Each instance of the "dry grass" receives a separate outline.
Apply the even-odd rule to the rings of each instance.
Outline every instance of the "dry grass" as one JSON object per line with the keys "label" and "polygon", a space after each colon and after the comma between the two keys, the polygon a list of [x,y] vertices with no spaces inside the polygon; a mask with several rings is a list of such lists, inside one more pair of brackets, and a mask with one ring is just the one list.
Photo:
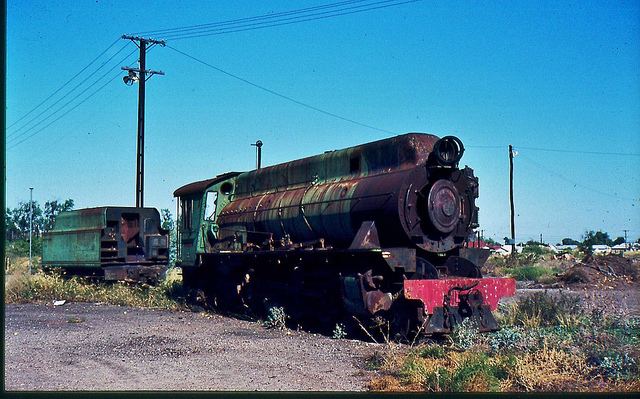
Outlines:
{"label": "dry grass", "polygon": [[39,271],[32,275],[28,274],[23,261],[19,260],[13,262],[13,274],[5,275],[5,303],[48,302],[56,300],[63,300],[75,302],[102,302],[116,305],[170,309],[184,308],[185,300],[182,290],[181,276],[176,269],[170,270],[164,280],[158,286],[153,286],[123,283],[95,283],[79,277],[64,278],[58,274],[50,274]]}
{"label": "dry grass", "polygon": [[593,369],[583,356],[565,352],[556,348],[544,347],[532,353],[526,353],[522,356],[516,358],[516,363],[514,368],[510,370],[510,378],[513,390],[536,391],[586,391],[590,385],[591,373]]}
{"label": "dry grass", "polygon": [[628,252],[624,252],[623,256],[626,258],[627,258],[635,260],[640,260],[640,251],[626,251]]}
{"label": "dry grass", "polygon": [[370,390],[399,391],[465,392],[594,391],[614,391],[637,392],[640,384],[640,336],[640,319],[596,310],[587,311],[570,298],[540,293],[502,307],[497,314],[503,327],[501,331],[488,334],[460,334],[474,338],[470,345],[456,345],[453,337],[448,345],[434,344],[391,350],[377,356],[372,363],[380,375],[369,384]]}
{"label": "dry grass", "polygon": [[604,378],[588,361],[584,354],[568,352],[558,348],[544,346],[537,350],[516,355],[489,355],[477,349],[463,352],[448,351],[443,358],[421,357],[416,349],[403,353],[397,351],[385,354],[385,361],[379,369],[380,376],[373,379],[368,386],[369,390],[378,391],[411,392],[421,391],[436,392],[563,392],[615,391],[632,392],[638,389],[640,382],[639,378],[613,380]]}

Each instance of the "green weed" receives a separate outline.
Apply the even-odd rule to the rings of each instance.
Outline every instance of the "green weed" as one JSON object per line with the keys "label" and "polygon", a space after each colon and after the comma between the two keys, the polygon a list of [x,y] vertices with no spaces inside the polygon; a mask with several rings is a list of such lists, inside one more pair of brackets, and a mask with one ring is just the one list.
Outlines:
{"label": "green weed", "polygon": [[264,327],[269,328],[281,329],[281,330],[286,328],[286,323],[289,316],[285,312],[283,307],[272,306],[274,307],[269,308],[268,313],[267,319],[263,323]]}

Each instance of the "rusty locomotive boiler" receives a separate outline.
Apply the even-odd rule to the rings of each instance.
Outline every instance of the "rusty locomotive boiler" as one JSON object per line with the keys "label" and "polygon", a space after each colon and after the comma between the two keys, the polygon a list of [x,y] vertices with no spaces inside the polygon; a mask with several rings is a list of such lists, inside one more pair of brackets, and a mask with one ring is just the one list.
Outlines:
{"label": "rusty locomotive boiler", "polygon": [[178,257],[186,284],[204,289],[219,307],[247,306],[254,309],[275,304],[284,305],[287,313],[297,319],[315,321],[385,318],[401,329],[421,328],[428,333],[447,333],[465,318],[472,317],[485,332],[499,328],[492,314],[500,298],[515,293],[515,280],[499,278],[483,278],[480,269],[488,254],[464,246],[478,224],[478,209],[475,204],[478,193],[478,181],[471,168],[457,166],[464,152],[462,141],[452,136],[440,138],[430,134],[410,133],[399,136],[242,173],[232,172],[181,187],[173,193],[178,199]]}

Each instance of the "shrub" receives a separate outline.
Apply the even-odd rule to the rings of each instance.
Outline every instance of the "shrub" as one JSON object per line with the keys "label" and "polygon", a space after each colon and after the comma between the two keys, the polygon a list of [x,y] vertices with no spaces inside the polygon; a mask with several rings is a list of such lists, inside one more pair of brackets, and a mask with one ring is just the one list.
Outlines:
{"label": "shrub", "polygon": [[372,371],[380,369],[384,364],[385,362],[385,356],[380,352],[379,351],[375,351],[372,355],[366,358],[364,362],[365,369]]}
{"label": "shrub", "polygon": [[471,318],[466,318],[454,329],[451,335],[451,338],[455,346],[462,350],[466,350],[472,347],[478,340],[478,335],[479,331],[478,327],[475,323]]}
{"label": "shrub", "polygon": [[286,328],[286,322],[289,317],[285,312],[284,307],[278,307],[274,306],[269,308],[268,313],[267,319],[263,323],[264,327],[269,328],[281,329],[281,330]]}
{"label": "shrub", "polygon": [[592,359],[596,368],[596,372],[606,378],[611,379],[627,379],[637,377],[638,371],[638,365],[635,359],[627,353],[623,353],[611,352],[611,353],[600,358]]}
{"label": "shrub", "polygon": [[547,292],[536,292],[517,301],[517,322],[526,327],[549,326],[560,325],[560,321],[581,312],[579,297],[566,294],[562,292],[556,297],[552,296]]}
{"label": "shrub", "polygon": [[346,337],[347,335],[346,329],[345,325],[341,323],[337,323],[333,331],[332,336],[333,339],[342,339]]}
{"label": "shrub", "polygon": [[441,359],[445,357],[446,355],[445,349],[441,346],[436,344],[427,345],[419,348],[417,350],[418,355],[423,358]]}
{"label": "shrub", "polygon": [[591,373],[591,368],[587,363],[585,358],[577,354],[570,353],[554,348],[544,347],[532,353],[526,353],[516,359],[514,367],[510,372],[516,387],[529,391],[574,391],[587,389],[588,387],[584,380]]}
{"label": "shrub", "polygon": [[539,258],[549,252],[545,247],[540,245],[534,244],[528,244],[523,247],[522,254],[530,254],[535,255],[536,258]]}
{"label": "shrub", "polygon": [[523,266],[512,268],[508,268],[504,270],[507,274],[519,281],[534,281],[539,282],[543,278],[548,277],[553,275],[553,273],[550,269],[540,266],[533,265],[535,266]]}
{"label": "shrub", "polygon": [[508,376],[507,370],[501,362],[494,361],[485,354],[481,353],[474,353],[458,366],[454,370],[451,374],[451,379],[448,390],[455,392],[484,392],[488,391],[493,392],[500,390],[500,381]]}
{"label": "shrub", "polygon": [[511,351],[516,349],[519,343],[521,343],[523,338],[523,334],[521,329],[517,327],[508,327],[500,330],[492,334],[489,339],[489,346],[492,352],[496,353],[497,352],[506,350],[507,351]]}

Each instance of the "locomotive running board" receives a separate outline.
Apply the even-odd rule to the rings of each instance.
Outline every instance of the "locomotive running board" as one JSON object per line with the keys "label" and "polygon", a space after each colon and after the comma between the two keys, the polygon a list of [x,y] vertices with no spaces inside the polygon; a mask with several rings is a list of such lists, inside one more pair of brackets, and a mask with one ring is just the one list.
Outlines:
{"label": "locomotive running board", "polygon": [[404,297],[409,300],[416,300],[422,302],[426,315],[431,316],[425,328],[426,333],[448,333],[465,318],[473,318],[477,323],[481,331],[493,331],[499,329],[491,312],[497,309],[500,299],[504,297],[513,296],[515,292],[516,284],[514,279],[504,278],[453,278],[449,279],[417,280],[404,280]]}

